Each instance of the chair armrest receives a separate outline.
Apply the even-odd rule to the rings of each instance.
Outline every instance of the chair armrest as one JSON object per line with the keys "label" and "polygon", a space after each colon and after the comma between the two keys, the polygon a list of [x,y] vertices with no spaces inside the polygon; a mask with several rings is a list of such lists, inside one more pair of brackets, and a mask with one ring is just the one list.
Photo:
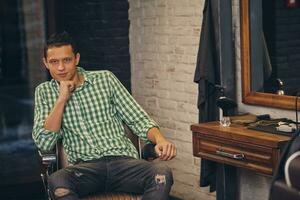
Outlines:
{"label": "chair armrest", "polygon": [[57,170],[57,159],[58,161],[57,155],[53,152],[44,152],[39,150],[39,154],[41,159],[42,168],[42,172],[41,173],[45,175],[47,174],[47,176]]}
{"label": "chair armrest", "polygon": [[39,150],[39,154],[41,158],[42,163],[43,165],[47,165],[56,164],[57,159],[57,155],[53,152],[43,152]]}
{"label": "chair armrest", "polygon": [[38,150],[41,160],[41,174],[40,172],[41,177],[45,192],[45,198],[50,200],[50,192],[48,186],[48,178],[50,174],[57,170],[57,160],[58,160],[57,156],[55,152],[44,152],[40,150]]}
{"label": "chair armrest", "polygon": [[147,145],[146,143],[142,149],[141,156],[142,154],[142,159],[144,159],[148,161],[154,160],[154,159],[158,158],[158,156],[155,151],[155,145],[151,143],[147,143]]}

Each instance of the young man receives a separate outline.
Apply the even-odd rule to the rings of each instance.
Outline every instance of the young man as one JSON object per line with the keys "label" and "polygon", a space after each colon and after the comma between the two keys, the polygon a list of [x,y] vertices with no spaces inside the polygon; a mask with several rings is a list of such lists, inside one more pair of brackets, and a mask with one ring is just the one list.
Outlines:
{"label": "young man", "polygon": [[33,139],[39,148],[46,151],[52,149],[59,138],[63,138],[63,145],[68,156],[69,161],[72,165],[53,173],[49,178],[49,188],[54,199],[67,200],[75,200],[84,195],[100,192],[114,191],[138,193],[143,194],[143,199],[153,200],[166,199],[173,183],[172,174],[169,168],[161,162],[149,162],[139,159],[136,149],[124,133],[123,123],[126,123],[135,134],[144,139],[148,139],[156,145],[155,150],[161,160],[169,160],[175,157],[176,149],[174,145],[166,140],[159,131],[158,126],[137,103],[113,74],[108,71],[86,71],[77,66],[81,57],[68,33],[64,32],[51,36],[45,45],[43,61],[53,79],[38,86],[35,93],[35,108],[33,134]]}

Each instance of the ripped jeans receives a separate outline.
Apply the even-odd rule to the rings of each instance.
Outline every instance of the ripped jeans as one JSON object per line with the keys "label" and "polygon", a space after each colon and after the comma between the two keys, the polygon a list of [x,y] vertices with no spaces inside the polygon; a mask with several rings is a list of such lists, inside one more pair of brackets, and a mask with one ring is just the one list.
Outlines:
{"label": "ripped jeans", "polygon": [[143,194],[142,200],[167,200],[169,195],[170,190],[173,183],[173,178],[171,170],[162,162],[150,162],[140,159],[135,159],[130,157],[118,156],[107,156],[99,159],[81,163],[58,170],[49,177],[49,187],[52,198],[62,200],[76,200],[83,196],[103,192],[125,192],[130,193]]}

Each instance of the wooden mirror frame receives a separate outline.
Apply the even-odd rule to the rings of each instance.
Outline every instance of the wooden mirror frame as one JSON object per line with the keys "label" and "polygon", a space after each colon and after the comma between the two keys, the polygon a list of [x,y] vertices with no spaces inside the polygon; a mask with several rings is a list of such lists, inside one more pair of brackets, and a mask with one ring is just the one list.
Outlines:
{"label": "wooden mirror frame", "polygon": [[[242,74],[241,78],[242,84],[242,102],[246,104],[260,105],[263,106],[280,108],[285,109],[295,109],[295,103],[296,97],[293,96],[281,95],[251,91],[251,74],[250,67],[251,69],[250,56],[250,29],[249,6],[249,0],[240,0],[240,14],[241,20],[240,18],[241,24],[241,60]],[[297,107],[300,108],[300,106]]]}

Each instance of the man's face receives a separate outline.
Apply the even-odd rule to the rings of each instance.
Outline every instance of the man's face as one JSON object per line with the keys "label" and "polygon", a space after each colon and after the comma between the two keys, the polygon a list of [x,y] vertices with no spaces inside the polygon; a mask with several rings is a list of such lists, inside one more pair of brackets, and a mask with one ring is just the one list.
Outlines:
{"label": "man's face", "polygon": [[76,67],[79,62],[80,58],[79,52],[75,55],[72,49],[71,45],[63,45],[65,46],[56,47],[52,47],[48,49],[47,54],[47,58],[44,58],[43,60],[46,67],[49,71],[53,79],[57,80],[58,81],[63,81],[72,80],[77,76],[77,72]]}

